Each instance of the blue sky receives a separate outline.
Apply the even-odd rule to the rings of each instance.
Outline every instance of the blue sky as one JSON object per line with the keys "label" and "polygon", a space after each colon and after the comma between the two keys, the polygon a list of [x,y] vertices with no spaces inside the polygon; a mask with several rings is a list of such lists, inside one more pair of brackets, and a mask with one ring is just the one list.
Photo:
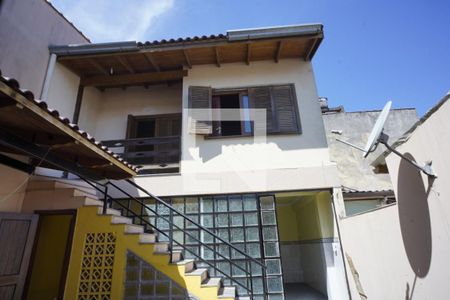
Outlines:
{"label": "blue sky", "polygon": [[386,101],[392,100],[394,108],[415,107],[420,117],[450,90],[450,0],[393,0],[389,1],[347,0],[312,0],[272,1],[230,0],[226,1],[198,0],[52,0],[55,6],[94,42],[133,40],[141,41],[223,33],[231,29],[307,23],[324,23],[325,38],[313,61],[319,95],[328,98],[331,106],[343,105],[347,111],[381,109]]}

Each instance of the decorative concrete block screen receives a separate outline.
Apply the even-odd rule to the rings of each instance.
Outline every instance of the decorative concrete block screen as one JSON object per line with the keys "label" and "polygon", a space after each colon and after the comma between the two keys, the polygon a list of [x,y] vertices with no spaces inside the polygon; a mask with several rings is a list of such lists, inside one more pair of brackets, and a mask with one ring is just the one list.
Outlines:
{"label": "decorative concrete block screen", "polygon": [[78,295],[78,300],[98,300],[107,300],[111,299],[112,280],[114,259],[116,238],[113,232],[107,233],[86,233],[85,242],[83,250],[81,271],[80,276]]}
{"label": "decorative concrete block screen", "polygon": [[127,251],[126,273],[125,286],[125,291],[124,300],[144,300],[165,299],[169,300],[186,299],[195,299],[189,297],[188,292],[168,277],[156,269],[150,264],[146,262],[141,258],[130,251]]}

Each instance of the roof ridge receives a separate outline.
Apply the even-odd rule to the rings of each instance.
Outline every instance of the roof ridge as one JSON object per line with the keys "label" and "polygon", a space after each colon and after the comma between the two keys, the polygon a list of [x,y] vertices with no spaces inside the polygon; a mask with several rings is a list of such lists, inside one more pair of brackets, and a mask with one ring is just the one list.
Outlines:
{"label": "roof ridge", "polygon": [[84,38],[86,39],[88,43],[91,43],[91,40],[79,29],[60,11],[52,4],[50,0],[42,0],[48,5],[59,15],[70,25]]}

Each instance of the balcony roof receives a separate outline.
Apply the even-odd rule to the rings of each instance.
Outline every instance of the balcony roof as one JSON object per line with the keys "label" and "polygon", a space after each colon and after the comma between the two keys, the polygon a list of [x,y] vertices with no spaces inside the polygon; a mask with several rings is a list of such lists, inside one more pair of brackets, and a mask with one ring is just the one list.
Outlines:
{"label": "balcony roof", "polygon": [[308,62],[312,59],[323,38],[323,26],[319,24],[311,24],[237,30],[229,31],[225,34],[154,41],[105,43],[78,45],[50,46],[50,51],[58,56],[58,61],[81,77],[81,83],[86,86],[104,87],[126,85],[140,85],[181,80],[188,73],[180,71],[198,65],[213,64],[219,67],[223,64],[238,63],[249,64],[256,61],[270,60],[275,63],[283,59],[302,59]]}
{"label": "balcony roof", "polygon": [[0,72],[0,152],[19,155],[26,158],[29,164],[35,166],[48,167],[53,169],[64,170],[93,180],[110,179],[122,179],[131,177],[137,174],[137,169],[115,154],[87,133],[83,131],[75,124],[71,124],[69,119],[60,116],[58,111],[49,108],[45,102],[35,99],[33,94],[29,91],[21,89],[17,80],[2,76]]}

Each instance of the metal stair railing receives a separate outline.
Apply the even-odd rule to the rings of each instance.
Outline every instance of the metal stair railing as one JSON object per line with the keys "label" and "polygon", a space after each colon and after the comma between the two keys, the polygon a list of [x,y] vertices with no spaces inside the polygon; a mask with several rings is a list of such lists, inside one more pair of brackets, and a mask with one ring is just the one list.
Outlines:
{"label": "metal stair railing", "polygon": [[[81,178],[100,192],[103,196],[103,214],[107,213],[108,204],[111,208],[114,202],[116,204],[126,212],[126,216],[134,219],[138,219],[143,224],[145,229],[149,226],[154,231],[168,238],[169,242],[170,259],[172,260],[172,256],[174,249],[173,245],[175,244],[180,248],[192,254],[197,260],[214,269],[216,274],[220,273],[231,282],[243,288],[252,299],[253,296],[253,278],[251,266],[252,261],[261,267],[264,272],[266,266],[262,263],[228,242],[209,229],[198,223],[176,209],[165,201],[152,194],[128,178],[124,181],[146,194],[149,198],[169,209],[169,217],[160,214],[157,210],[152,208],[141,200],[133,196],[115,183],[109,181],[103,184],[99,183],[93,183],[86,179]],[[187,246],[173,238],[173,230],[180,231],[194,240],[207,249],[212,251],[230,264],[230,274],[223,271],[205,259],[201,257],[200,251],[197,253],[188,248]],[[201,235],[197,238],[186,230],[173,222],[174,214],[181,217],[200,230],[212,236],[214,240],[217,240],[229,247],[229,257],[219,252],[215,251],[214,246],[208,245],[201,241]],[[133,211],[131,203],[132,201],[140,206],[139,211],[145,210],[153,213],[155,217],[159,218],[169,224],[169,231],[166,232],[150,222],[148,216],[144,216]],[[233,250],[243,256],[246,260],[245,269],[231,259],[231,254]],[[231,275],[233,267],[235,267],[246,275],[246,285],[240,282]],[[128,197],[116,199],[108,194],[109,187],[112,187]],[[122,201],[127,201],[127,205],[123,204]],[[97,185],[103,186],[102,190]]]}

